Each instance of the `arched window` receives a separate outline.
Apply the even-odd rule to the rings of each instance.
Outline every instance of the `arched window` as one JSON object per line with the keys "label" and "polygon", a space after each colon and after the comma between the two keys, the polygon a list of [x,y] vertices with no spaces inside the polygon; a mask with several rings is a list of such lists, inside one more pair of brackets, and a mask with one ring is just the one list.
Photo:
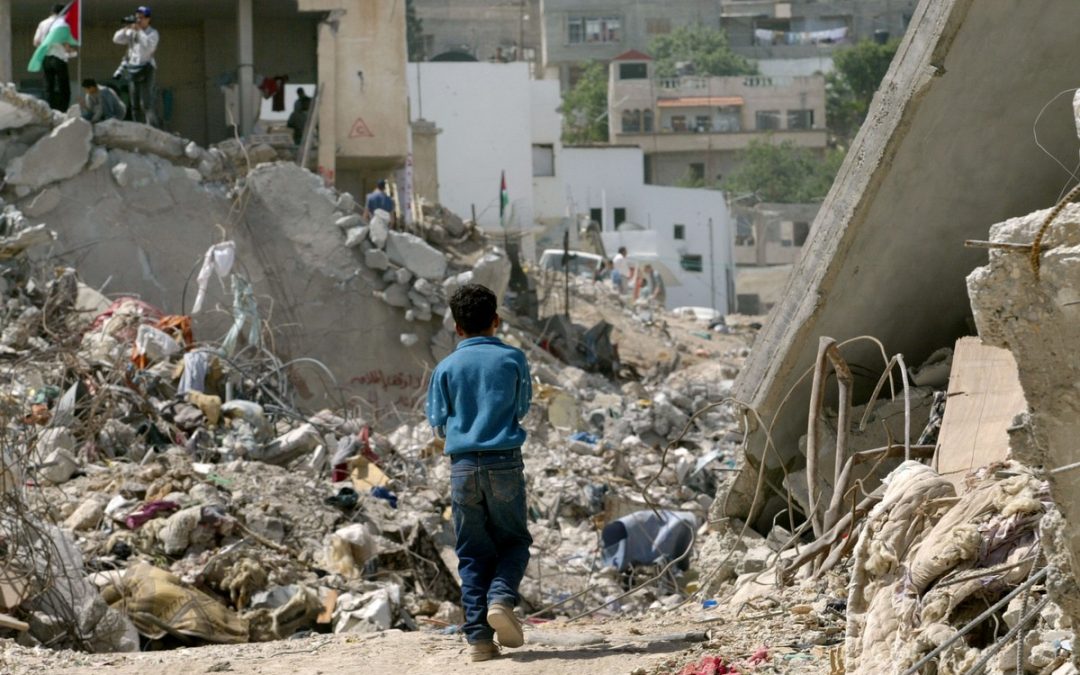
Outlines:
{"label": "arched window", "polygon": [[652,132],[654,119],[653,118],[653,112],[650,108],[643,111],[643,121],[642,130],[647,133]]}
{"label": "arched window", "polygon": [[633,111],[629,110],[624,110],[622,113],[622,132],[627,133],[637,131],[634,127],[635,123],[635,117]]}

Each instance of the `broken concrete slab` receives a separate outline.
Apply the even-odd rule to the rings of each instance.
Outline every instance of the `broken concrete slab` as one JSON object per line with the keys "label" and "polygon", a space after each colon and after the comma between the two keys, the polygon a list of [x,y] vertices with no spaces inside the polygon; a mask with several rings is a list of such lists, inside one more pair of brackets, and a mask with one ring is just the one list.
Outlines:
{"label": "broken concrete slab", "polygon": [[[798,436],[805,430],[809,387],[798,387],[774,422],[781,401],[815,358],[818,336],[876,335],[890,354],[902,352],[910,366],[967,333],[968,310],[963,276],[980,262],[980,252],[962,247],[965,238],[985,239],[986,225],[1054,203],[1062,184],[1062,171],[1031,139],[1031,126],[1045,103],[1076,86],[1074,70],[1064,64],[1080,56],[1080,46],[1069,28],[1080,21],[1080,5],[1043,1],[1011,6],[956,0],[919,3],[894,60],[814,224],[781,302],[774,308],[737,381],[734,396],[748,403],[767,421],[779,454],[769,453],[767,480],[780,480],[780,463],[796,459]],[[1071,115],[1043,115],[1038,128],[1040,142],[1064,155],[1077,152],[1077,136]],[[856,404],[864,400],[883,366],[877,347],[865,342],[843,349],[846,360],[871,366],[877,371],[856,376]],[[757,472],[744,471],[727,497],[726,514],[745,517],[751,509]],[[764,432],[757,430],[747,450],[755,458],[763,457]],[[1040,77],[1034,82],[1026,62],[1039,64]],[[1059,110],[1071,110],[1069,99],[1062,97]],[[973,91],[969,83],[977,80],[988,84]]]}
{"label": "broken concrete slab", "polygon": [[373,270],[385,270],[389,267],[390,261],[388,256],[384,251],[377,249],[371,249],[364,252],[364,262],[365,266]]}
{"label": "broken concrete slab", "polygon": [[186,141],[181,138],[147,125],[119,120],[106,120],[93,126],[93,141],[108,148],[148,153],[156,155],[175,162],[183,162],[187,161]]}
{"label": "broken concrete slab", "polygon": [[38,98],[18,93],[14,84],[4,83],[0,85],[0,131],[8,129],[19,128],[32,124],[51,124],[53,117],[53,112],[49,107],[47,103]]}
{"label": "broken concrete slab", "polygon": [[91,124],[80,118],[73,118],[56,127],[51,133],[34,144],[24,155],[13,160],[8,166],[6,180],[12,185],[37,189],[54,182],[73,177],[81,172],[88,160],[91,148],[92,129]]}
{"label": "broken concrete slab", "polygon": [[60,192],[54,187],[50,187],[37,194],[27,206],[22,209],[25,215],[34,218],[40,217],[45,215],[54,209],[59,205],[61,198]]}
{"label": "broken concrete slab", "polygon": [[[386,251],[391,261],[406,268],[417,276],[429,279],[441,279],[445,274],[447,267],[447,261],[445,255],[425,242],[422,238],[409,233],[393,231],[389,233],[386,244]],[[372,231],[374,234],[374,225],[375,219],[373,219]]]}

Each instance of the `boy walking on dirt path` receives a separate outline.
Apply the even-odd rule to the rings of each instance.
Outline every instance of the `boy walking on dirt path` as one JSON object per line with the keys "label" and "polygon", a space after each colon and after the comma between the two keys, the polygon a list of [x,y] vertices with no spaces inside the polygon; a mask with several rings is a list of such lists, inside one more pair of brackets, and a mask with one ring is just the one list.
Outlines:
{"label": "boy walking on dirt path", "polygon": [[500,324],[495,294],[484,286],[469,283],[456,291],[449,300],[458,335],[463,338],[453,353],[438,364],[431,377],[427,400],[427,418],[437,434],[445,439],[445,453],[450,456],[452,509],[465,618],[463,630],[469,643],[472,661],[485,661],[500,655],[494,637],[502,647],[519,647],[524,643],[522,627],[513,610],[519,600],[518,589],[529,560],[532,540],[527,527],[525,484],[521,448],[527,434],[520,423],[531,403],[530,370],[524,353],[493,336]]}

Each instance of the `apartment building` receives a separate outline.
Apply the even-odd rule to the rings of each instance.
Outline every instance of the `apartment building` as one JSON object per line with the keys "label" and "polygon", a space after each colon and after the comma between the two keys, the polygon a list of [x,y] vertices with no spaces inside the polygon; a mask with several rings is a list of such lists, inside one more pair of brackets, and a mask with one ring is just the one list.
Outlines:
{"label": "apartment building", "polygon": [[640,146],[645,154],[646,182],[662,185],[713,185],[739,165],[741,152],[755,139],[767,139],[776,143],[790,141],[798,146],[824,152],[827,141],[825,118],[825,81],[823,75],[795,76],[750,76],[716,77],[687,76],[660,78],[654,76],[652,59],[642,52],[630,51],[614,57],[609,68],[609,139],[612,144]]}
{"label": "apartment building", "polygon": [[421,33],[423,60],[461,60],[464,56],[479,61],[526,61],[536,65],[533,75],[540,76],[541,9],[539,0],[414,0],[414,10],[422,25]]}

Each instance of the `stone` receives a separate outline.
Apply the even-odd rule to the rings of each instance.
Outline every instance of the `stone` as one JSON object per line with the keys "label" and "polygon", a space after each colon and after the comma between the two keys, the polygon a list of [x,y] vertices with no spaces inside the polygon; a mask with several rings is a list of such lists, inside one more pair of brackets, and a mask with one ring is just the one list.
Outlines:
{"label": "stone", "polygon": [[341,230],[345,231],[365,225],[363,218],[360,215],[354,214],[352,215],[348,215],[337,219],[335,223]]}
{"label": "stone", "polygon": [[35,97],[18,93],[14,85],[7,83],[0,85],[0,130],[20,128],[30,124],[46,124],[52,121],[52,112],[47,103]]}
{"label": "stone", "polygon": [[92,171],[97,169],[104,165],[108,160],[108,152],[106,148],[99,146],[95,146],[92,150],[87,168],[87,170]]}
{"label": "stone", "polygon": [[65,521],[64,526],[75,531],[91,530],[97,527],[100,523],[104,515],[105,507],[105,501],[97,497],[93,497],[84,501]]}
{"label": "stone", "polygon": [[356,207],[356,202],[353,196],[347,192],[341,192],[336,205],[336,210],[347,214],[353,212]]}
{"label": "stone", "polygon": [[92,126],[85,120],[79,118],[69,120],[57,127],[48,135],[36,142],[24,155],[13,160],[8,167],[6,178],[8,183],[12,185],[36,189],[53,182],[70,178],[81,172],[88,160],[91,148]]}
{"label": "stone", "polygon": [[448,234],[456,238],[464,234],[468,229],[465,222],[459,216],[447,209],[443,209],[441,215],[442,226]]}
{"label": "stone", "polygon": [[412,272],[405,268],[400,268],[394,271],[394,276],[396,283],[403,284],[409,284],[413,277]]}
{"label": "stone", "polygon": [[414,333],[402,333],[400,336],[400,341],[404,346],[409,347],[416,345],[419,341],[419,337]]}
{"label": "stone", "polygon": [[60,204],[61,198],[60,192],[55,188],[47,188],[35,196],[29,205],[22,209],[25,215],[36,218],[43,216],[53,210]]}
{"label": "stone", "polygon": [[145,187],[155,182],[156,175],[153,166],[144,158],[134,155],[128,157],[126,161],[117,162],[111,170],[115,182],[122,187],[129,187],[138,188]]}
{"label": "stone", "polygon": [[346,232],[346,240],[345,245],[349,248],[353,248],[359,245],[366,240],[369,227],[354,227]]}
{"label": "stone", "polygon": [[391,306],[406,308],[410,307],[410,301],[408,297],[408,287],[397,284],[393,284],[383,291],[377,292],[377,296]]}
{"label": "stone", "polygon": [[145,124],[115,120],[107,120],[94,125],[93,136],[95,142],[108,148],[149,153],[174,161],[182,162],[187,159],[186,149],[187,145],[183,139]]}
{"label": "stone", "polygon": [[480,284],[488,288],[501,300],[504,296],[508,288],[511,274],[511,264],[505,253],[501,249],[495,248],[484,254],[474,266],[472,273],[472,283]]}
{"label": "stone", "polygon": [[369,223],[370,228],[369,235],[373,244],[380,249],[385,247],[389,234],[390,215],[385,211],[380,209],[375,211]]}
{"label": "stone", "polygon": [[408,269],[417,276],[429,279],[439,279],[444,276],[447,266],[447,260],[443,254],[429,245],[418,236],[402,232],[390,232],[386,244],[386,249],[391,261]]}
{"label": "stone", "polygon": [[413,290],[429,299],[434,298],[437,292],[438,287],[428,279],[417,278],[413,286]]}
{"label": "stone", "polygon": [[278,158],[277,152],[271,145],[260,143],[248,148],[247,159],[252,168],[261,164],[276,162]]}
{"label": "stone", "polygon": [[377,249],[371,249],[364,252],[364,265],[370,269],[377,270],[386,270],[390,264],[389,258],[385,251]]}

